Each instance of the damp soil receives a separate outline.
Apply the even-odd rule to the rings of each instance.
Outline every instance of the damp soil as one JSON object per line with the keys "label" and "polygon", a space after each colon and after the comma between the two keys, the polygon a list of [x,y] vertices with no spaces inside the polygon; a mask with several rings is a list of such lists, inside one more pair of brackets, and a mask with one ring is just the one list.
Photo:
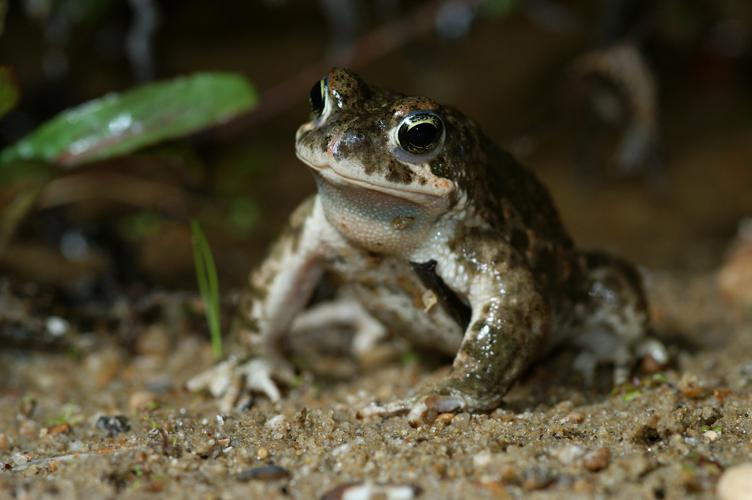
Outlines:
{"label": "damp soil", "polygon": [[719,477],[727,467],[749,460],[752,449],[752,318],[720,294],[715,271],[684,275],[646,270],[656,332],[670,349],[671,361],[666,368],[638,367],[628,385],[610,388],[607,370],[589,387],[571,368],[573,353],[563,348],[536,364],[508,396],[503,407],[487,414],[440,415],[433,423],[413,428],[404,417],[358,420],[356,410],[369,402],[405,396],[417,386],[443,374],[447,367],[423,354],[381,360],[340,380],[308,375],[277,404],[260,398],[247,409],[221,414],[211,396],[185,391],[185,380],[213,364],[209,343],[196,335],[173,336],[167,324],[156,322],[138,332],[135,342],[128,350],[119,343],[82,336],[70,350],[10,349],[0,353],[3,386],[0,414],[0,495],[21,498],[145,497],[186,498],[315,498],[330,494],[337,498],[364,481],[424,498],[588,497],[639,498],[712,498]]}

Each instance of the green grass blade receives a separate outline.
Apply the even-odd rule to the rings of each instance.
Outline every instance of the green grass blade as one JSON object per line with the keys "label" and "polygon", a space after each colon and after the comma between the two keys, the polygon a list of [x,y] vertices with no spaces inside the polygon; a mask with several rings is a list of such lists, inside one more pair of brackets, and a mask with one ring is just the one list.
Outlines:
{"label": "green grass blade", "polygon": [[214,358],[219,360],[222,356],[222,338],[219,293],[219,287],[216,269],[212,253],[204,232],[197,221],[192,221],[191,226],[192,240],[194,261],[199,289],[205,308],[205,312],[210,333]]}

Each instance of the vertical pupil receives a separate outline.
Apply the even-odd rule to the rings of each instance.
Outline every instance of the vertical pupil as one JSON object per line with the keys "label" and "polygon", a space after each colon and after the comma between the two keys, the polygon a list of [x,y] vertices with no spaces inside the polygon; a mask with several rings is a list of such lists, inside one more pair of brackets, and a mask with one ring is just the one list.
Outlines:
{"label": "vertical pupil", "polygon": [[322,79],[314,84],[311,89],[309,97],[310,104],[313,111],[316,115],[322,114],[325,106],[325,97],[326,83],[324,79]]}

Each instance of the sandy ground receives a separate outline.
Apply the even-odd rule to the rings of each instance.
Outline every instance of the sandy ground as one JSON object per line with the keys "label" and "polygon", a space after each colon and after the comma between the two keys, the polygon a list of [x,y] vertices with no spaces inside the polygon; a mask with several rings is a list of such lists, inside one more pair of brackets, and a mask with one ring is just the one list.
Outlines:
{"label": "sandy ground", "polygon": [[573,353],[563,349],[542,361],[511,391],[503,408],[481,415],[440,416],[435,423],[413,429],[404,417],[358,421],[354,410],[370,401],[406,395],[411,389],[447,368],[415,355],[371,367],[344,381],[333,382],[309,375],[278,404],[259,399],[249,410],[220,415],[212,398],[187,392],[183,387],[187,378],[212,364],[208,343],[191,334],[173,336],[159,321],[137,332],[136,347],[129,352],[101,336],[83,335],[69,352],[29,350],[2,351],[2,394],[0,406],[0,495],[20,498],[75,497],[295,498],[342,497],[364,482],[386,494],[418,495],[422,498],[590,497],[641,498],[713,498],[718,479],[729,467],[750,460],[752,448],[752,320],[720,297],[714,273],[679,278],[668,273],[649,273],[648,280],[656,329],[673,354],[670,367],[654,373],[639,372],[627,386],[610,388],[604,380],[589,388],[570,370]]}

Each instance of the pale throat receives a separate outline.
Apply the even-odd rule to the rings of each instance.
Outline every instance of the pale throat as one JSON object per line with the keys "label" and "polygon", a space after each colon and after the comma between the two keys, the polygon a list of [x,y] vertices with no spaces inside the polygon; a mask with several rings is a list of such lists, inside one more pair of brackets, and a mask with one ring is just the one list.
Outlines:
{"label": "pale throat", "polygon": [[421,245],[430,235],[431,229],[439,215],[432,209],[398,197],[375,190],[346,184],[336,184],[326,181],[319,175],[315,175],[319,196],[327,221],[349,241],[370,251],[391,254],[408,254]]}

